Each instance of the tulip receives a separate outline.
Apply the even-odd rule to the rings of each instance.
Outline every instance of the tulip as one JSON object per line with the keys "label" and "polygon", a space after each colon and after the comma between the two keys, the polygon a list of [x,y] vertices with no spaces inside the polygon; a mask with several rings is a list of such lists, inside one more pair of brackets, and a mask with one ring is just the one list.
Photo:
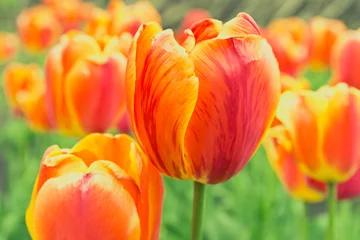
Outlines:
{"label": "tulip", "polygon": [[53,45],[58,39],[62,31],[61,25],[60,24],[54,15],[54,13],[51,8],[44,6],[37,6],[32,8],[24,10],[18,17],[17,21],[17,25],[20,38],[23,44],[26,48],[32,52],[38,52],[46,49]]}
{"label": "tulip", "polygon": [[332,49],[339,35],[347,30],[345,25],[341,20],[328,19],[320,17],[315,17],[310,20],[308,24],[309,32],[309,61],[310,67],[314,70],[320,70],[325,68],[329,66],[330,62],[330,58]]}
{"label": "tulip", "polygon": [[122,115],[125,110],[125,74],[126,58],[121,52],[121,43],[119,39],[115,37],[103,39],[103,41],[97,41],[92,37],[80,32],[71,32],[63,36],[59,44],[54,47],[50,52],[46,61],[46,98],[47,112],[52,125],[60,132],[66,135],[80,136],[92,132],[103,132],[115,124]]}
{"label": "tulip", "polygon": [[150,159],[161,172],[171,177],[179,179],[189,179],[202,183],[214,184],[226,181],[242,169],[256,150],[265,132],[273,120],[280,93],[280,76],[277,64],[270,47],[260,35],[259,29],[253,19],[245,13],[240,13],[237,17],[224,24],[217,20],[209,19],[199,22],[187,31],[188,37],[183,47],[177,43],[171,30],[163,31],[157,23],[144,24],[136,34],[128,59],[127,72],[127,91],[128,105],[135,135],[143,148],[149,154]]}
{"label": "tulip", "polygon": [[148,161],[145,155],[134,140],[126,135],[111,136],[106,134],[90,134],[81,140],[71,149],[61,149],[57,146],[53,146],[47,149],[42,160],[38,176],[34,186],[30,204],[26,212],[26,223],[30,234],[33,240],[52,239],[75,239],[79,240],[92,239],[128,239],[153,240],[158,239],[162,211],[163,187],[161,175]]}
{"label": "tulip", "polygon": [[297,76],[304,68],[306,64],[308,56],[307,47],[307,42],[306,25],[305,21],[299,18],[292,17],[294,18],[282,19],[278,19],[273,21],[262,33],[272,47],[275,56],[278,61],[280,70],[282,72],[292,76]]}
{"label": "tulip", "polygon": [[131,121],[130,116],[128,112],[126,112],[120,119],[120,120],[117,124],[117,128],[119,132],[124,133],[130,133],[132,132],[131,125]]}
{"label": "tulip", "polygon": [[[288,133],[282,125],[278,125],[271,128],[268,132],[263,142],[264,147],[269,161],[287,192],[295,198],[307,202],[318,202],[323,200],[326,196],[326,186],[325,182],[321,182],[313,179],[308,176],[302,171],[297,163],[298,162],[293,151],[293,143],[292,143]],[[360,195],[360,186],[359,182],[360,178],[360,168],[352,178],[338,185],[338,199],[341,200],[350,199]]]}
{"label": "tulip", "polygon": [[184,19],[181,26],[174,36],[176,36],[176,40],[181,44],[186,40],[187,36],[188,35],[184,32],[186,29],[190,29],[192,25],[204,19],[209,18],[211,17],[209,13],[205,10],[201,9],[192,9],[186,13],[184,17]]}
{"label": "tulip", "polygon": [[281,92],[284,92],[288,90],[294,91],[310,89],[311,85],[309,81],[305,78],[303,77],[295,78],[291,76],[284,73],[282,73],[281,76]]}
{"label": "tulip", "polygon": [[13,58],[16,54],[18,50],[19,45],[19,41],[16,35],[12,33],[4,32],[0,32],[0,64],[9,60]]}
{"label": "tulip", "polygon": [[360,81],[357,70],[360,68],[360,30],[355,31],[349,31],[341,35],[333,48],[331,66],[332,64],[333,76],[331,81],[334,85],[339,82],[344,82],[359,89],[360,89]]}
{"label": "tulip", "polygon": [[276,116],[290,134],[290,138],[294,145],[294,151],[299,164],[302,169],[306,174],[315,179],[326,182],[343,182],[349,179],[360,166],[360,152],[358,149],[360,142],[360,91],[343,83],[331,87],[327,86],[321,88],[316,92],[305,90],[297,92],[285,92],[281,98]]}
{"label": "tulip", "polygon": [[9,64],[4,71],[4,87],[7,99],[14,115],[23,115],[31,128],[37,131],[47,131],[51,129],[45,110],[45,90],[43,73],[39,65],[35,64],[22,64],[14,61],[13,63]]}

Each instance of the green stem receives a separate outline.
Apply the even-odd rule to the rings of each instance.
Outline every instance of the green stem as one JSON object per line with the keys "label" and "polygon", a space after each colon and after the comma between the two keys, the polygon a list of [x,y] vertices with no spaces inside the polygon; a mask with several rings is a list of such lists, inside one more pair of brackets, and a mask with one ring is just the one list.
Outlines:
{"label": "green stem", "polygon": [[301,223],[302,227],[302,238],[303,240],[307,240],[308,238],[308,220],[307,207],[307,203],[303,202],[302,204],[303,210],[302,208],[303,214]]}
{"label": "green stem", "polygon": [[195,181],[194,184],[194,191],[193,208],[192,229],[192,240],[201,240],[202,234],[202,222],[204,210],[205,201],[205,187],[206,185]]}
{"label": "green stem", "polygon": [[328,184],[328,194],[329,192],[328,201],[328,240],[335,240],[336,238],[336,214],[337,194],[337,188],[336,183],[331,182],[329,183]]}

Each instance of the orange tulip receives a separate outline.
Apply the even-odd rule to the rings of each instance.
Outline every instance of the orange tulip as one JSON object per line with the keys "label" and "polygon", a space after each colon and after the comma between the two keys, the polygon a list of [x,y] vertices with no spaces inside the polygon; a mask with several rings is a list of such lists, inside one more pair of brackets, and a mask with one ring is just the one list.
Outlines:
{"label": "orange tulip", "polygon": [[272,47],[275,56],[278,61],[279,65],[280,71],[292,76],[298,75],[303,69],[305,67],[308,56],[307,47],[307,42],[306,25],[305,21],[299,18],[292,17],[294,18],[280,19],[274,20],[262,33]]}
{"label": "orange tulip", "polygon": [[359,75],[357,71],[360,67],[360,29],[356,31],[349,31],[341,35],[335,45],[333,49],[332,56],[332,62],[333,77],[331,81],[334,84],[340,82],[344,82],[359,89],[360,89],[360,82]]}
{"label": "orange tulip", "polygon": [[12,33],[4,32],[0,32],[0,64],[9,60],[13,58],[16,54],[18,50],[19,45],[19,41],[16,35]]}
{"label": "orange tulip", "polygon": [[162,211],[163,187],[161,175],[148,161],[145,155],[133,139],[126,135],[118,135],[114,137],[104,134],[91,134],[82,139],[71,149],[61,149],[57,146],[52,146],[45,152],[33,191],[31,201],[26,213],[26,224],[33,240],[64,239],[75,239],[79,240],[96,239],[128,239],[153,240],[158,239]]}
{"label": "orange tulip", "polygon": [[297,92],[285,92],[281,98],[276,116],[289,133],[292,142],[296,158],[300,166],[304,173],[317,180],[328,182],[343,182],[349,179],[360,166],[360,151],[358,147],[360,144],[360,91],[343,83],[332,87],[326,86],[315,92],[309,90],[305,90]]}
{"label": "orange tulip", "polygon": [[29,124],[34,130],[41,131],[50,130],[50,125],[45,110],[44,93],[45,95],[44,80],[43,73],[40,67],[36,64],[23,64],[15,62],[9,64],[4,71],[4,87],[9,104],[12,110],[15,115],[23,115]]}
{"label": "orange tulip", "polygon": [[136,34],[129,56],[127,68],[127,83],[128,105],[135,135],[142,146],[150,156],[151,161],[163,174],[180,179],[190,179],[203,183],[214,184],[228,180],[242,169],[256,150],[265,132],[273,120],[280,93],[280,76],[277,64],[270,47],[260,35],[259,30],[254,20],[248,14],[240,13],[237,17],[224,24],[217,20],[209,19],[197,23],[187,32],[188,38],[182,47],[176,41],[171,30],[163,31],[157,23],[144,24]]}
{"label": "orange tulip", "polygon": [[309,63],[311,67],[315,70],[320,70],[329,66],[330,62],[330,56],[333,46],[337,39],[339,35],[347,30],[345,25],[341,20],[328,19],[320,17],[315,17],[310,20],[308,24],[309,30]]}
{"label": "orange tulip", "polygon": [[59,44],[52,49],[49,54],[46,61],[46,101],[48,114],[53,126],[59,130],[62,134],[79,135],[84,135],[85,133],[106,131],[110,127],[114,125],[125,110],[125,74],[126,58],[121,52],[121,43],[119,39],[115,37],[97,41],[92,37],[80,32],[70,32],[66,35],[64,35]]}
{"label": "orange tulip", "polygon": [[[327,188],[326,183],[312,179],[303,172],[298,165],[293,149],[293,144],[288,133],[282,125],[277,125],[269,130],[263,144],[270,162],[280,180],[285,188],[293,197],[306,202],[316,202],[324,200],[327,194],[326,192]],[[338,184],[338,199],[341,200],[349,199],[360,195],[360,184],[358,184],[360,179],[360,168],[355,175],[345,182]]]}
{"label": "orange tulip", "polygon": [[183,20],[182,24],[179,29],[176,33],[175,36],[176,36],[176,40],[181,44],[186,40],[187,36],[187,35],[185,32],[186,29],[190,29],[193,24],[207,18],[211,18],[210,14],[206,10],[200,9],[192,9],[186,13]]}
{"label": "orange tulip", "polygon": [[284,92],[288,90],[290,90],[294,91],[310,89],[311,85],[309,81],[305,78],[303,77],[295,78],[289,75],[282,73],[281,76],[281,91]]}
{"label": "orange tulip", "polygon": [[54,15],[54,13],[51,8],[44,6],[37,6],[32,8],[24,10],[19,16],[17,20],[17,25],[20,38],[23,44],[27,49],[31,51],[36,52],[47,49],[57,41],[62,31],[61,25],[60,24]]}
{"label": "orange tulip", "polygon": [[277,125],[269,130],[267,135],[263,143],[269,161],[286,190],[295,198],[308,202],[318,202],[323,200],[325,196],[326,185],[310,178],[302,171],[301,171],[297,165],[295,157],[293,153],[293,145],[285,128],[281,125]]}

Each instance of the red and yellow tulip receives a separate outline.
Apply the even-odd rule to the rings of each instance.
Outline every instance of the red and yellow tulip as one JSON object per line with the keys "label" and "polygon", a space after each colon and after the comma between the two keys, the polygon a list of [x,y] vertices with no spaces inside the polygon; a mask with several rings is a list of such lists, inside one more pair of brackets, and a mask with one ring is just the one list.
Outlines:
{"label": "red and yellow tulip", "polygon": [[53,45],[59,38],[62,32],[62,28],[60,23],[54,15],[54,13],[52,9],[46,6],[38,6],[25,10],[17,17],[17,25],[18,31],[22,44],[29,50],[33,52],[38,52],[46,49]]}
{"label": "red and yellow tulip", "polygon": [[360,89],[360,80],[359,75],[357,69],[360,69],[360,30],[355,31],[349,31],[341,35],[333,48],[331,66],[332,64],[333,76],[331,81],[333,85],[334,84],[340,82],[344,82],[359,89]]}
{"label": "red and yellow tulip", "polygon": [[14,114],[19,116],[20,115],[24,116],[32,129],[39,131],[45,131],[50,130],[50,124],[46,114],[44,96],[45,96],[44,79],[43,73],[39,65],[35,64],[24,64],[16,62],[12,62],[4,69],[4,87],[8,102]]}
{"label": "red and yellow tulip", "polygon": [[32,198],[26,213],[26,223],[32,239],[37,240],[60,239],[75,239],[79,240],[94,239],[105,239],[154,240],[158,239],[161,219],[163,195],[163,185],[161,175],[148,161],[146,156],[133,139],[126,135],[118,135],[114,137],[106,134],[90,134],[81,140],[71,149],[61,149],[57,146],[49,147],[43,157],[35,185],[33,189]]}
{"label": "red and yellow tulip", "polygon": [[181,47],[177,42],[171,30],[163,31],[157,23],[144,24],[136,34],[129,55],[127,69],[127,83],[128,105],[135,135],[143,148],[149,155],[152,162],[163,174],[180,179],[190,179],[203,183],[215,184],[228,180],[242,169],[256,150],[265,132],[273,120],[280,93],[280,75],[276,60],[268,43],[261,37],[258,26],[250,16],[241,12],[237,17],[224,24],[216,19],[208,19],[197,23],[187,30],[188,38]]}
{"label": "red and yellow tulip", "polygon": [[306,24],[304,20],[300,18],[293,17],[293,18],[282,19],[278,19],[271,22],[267,28],[263,29],[262,33],[272,47],[274,53],[277,60],[279,64],[280,71],[289,75],[293,76],[297,76],[304,68],[307,62],[308,55],[307,46],[307,37]]}
{"label": "red and yellow tulip", "polygon": [[[323,201],[327,196],[327,187],[325,182],[317,181],[305,174],[299,166],[293,150],[293,144],[288,133],[282,124],[278,124],[269,130],[263,142],[263,145],[266,151],[268,159],[287,192],[295,198],[307,202],[316,202]],[[338,199],[341,200],[350,199],[359,195],[360,195],[360,185],[358,184],[360,179],[360,168],[352,178],[337,185]]]}
{"label": "red and yellow tulip", "polygon": [[288,132],[293,143],[293,148],[298,164],[305,174],[317,180],[325,182],[343,182],[347,180],[356,172],[360,165],[360,92],[357,88],[349,87],[345,82],[332,87],[326,86],[321,88],[315,92],[309,90],[305,90],[296,92],[285,92],[281,98],[276,116]]}
{"label": "red and yellow tulip", "polygon": [[48,115],[52,125],[62,133],[70,135],[82,135],[92,132],[101,132],[105,131],[116,123],[125,110],[125,75],[126,59],[123,53],[121,53],[121,41],[115,37],[102,39],[102,41],[80,32],[71,32],[63,36],[59,44],[52,49],[49,54],[46,61],[46,100]]}
{"label": "red and yellow tulip", "polygon": [[19,40],[17,36],[15,34],[7,32],[0,32],[0,64],[4,62],[8,61],[13,58],[16,54],[18,50],[19,46]]}
{"label": "red and yellow tulip", "polygon": [[339,35],[347,30],[346,25],[342,21],[333,19],[328,19],[318,16],[311,19],[308,24],[309,32],[309,61],[310,67],[314,70],[321,70],[328,67],[330,63],[330,58],[333,46],[337,39]]}
{"label": "red and yellow tulip", "polygon": [[186,29],[190,29],[194,23],[195,23],[207,18],[211,18],[210,14],[206,10],[200,9],[190,9],[185,15],[182,24],[178,30],[175,35],[177,42],[179,42],[179,44],[181,44],[186,40],[188,36],[185,32]]}

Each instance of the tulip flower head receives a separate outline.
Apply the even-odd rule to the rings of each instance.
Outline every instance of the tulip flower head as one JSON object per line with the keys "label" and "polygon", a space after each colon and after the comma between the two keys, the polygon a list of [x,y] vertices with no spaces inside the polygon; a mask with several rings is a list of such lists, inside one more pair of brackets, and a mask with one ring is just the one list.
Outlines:
{"label": "tulip flower head", "polygon": [[306,24],[304,20],[300,18],[294,18],[280,19],[275,20],[265,29],[264,29],[262,33],[267,40],[271,46],[274,52],[276,58],[279,64],[280,71],[287,74],[292,76],[296,76],[302,71],[306,64],[308,56],[307,47],[307,39]]}
{"label": "tulip flower head", "polygon": [[45,90],[43,73],[40,67],[36,64],[22,64],[17,62],[13,62],[8,65],[4,71],[4,89],[10,106],[13,113],[18,116],[24,116],[30,127],[37,131],[46,131],[50,130],[50,124],[47,117],[45,109]]}
{"label": "tulip flower head", "polygon": [[128,105],[135,135],[140,144],[149,155],[151,160],[160,171],[168,176],[180,179],[189,179],[204,183],[214,184],[226,181],[242,169],[256,150],[265,132],[273,120],[280,93],[280,75],[275,57],[265,39],[260,36],[259,28],[251,17],[241,12],[237,17],[224,24],[214,18],[200,21],[187,31],[188,37],[180,47],[171,30],[163,31],[157,23],[144,24],[137,32],[130,51],[127,68],[127,87]]}
{"label": "tulip flower head", "polygon": [[[266,151],[268,159],[274,170],[284,187],[290,195],[297,199],[307,202],[319,202],[324,200],[327,196],[327,186],[325,182],[318,181],[310,177],[300,168],[293,149],[293,143],[290,138],[289,134],[282,124],[278,124],[269,130],[263,142],[263,145]],[[360,168],[355,175],[348,180],[337,185],[338,199],[343,200],[350,199],[360,195],[360,186],[358,183],[360,179]]]}
{"label": "tulip flower head", "polygon": [[278,109],[276,116],[288,132],[293,143],[293,147],[296,158],[301,169],[309,176],[317,180],[325,182],[343,182],[347,180],[356,172],[360,165],[360,151],[358,147],[360,143],[360,91],[343,83],[331,87],[326,85],[315,92],[309,90],[305,90],[296,92],[285,92],[281,97]]}
{"label": "tulip flower head", "polygon": [[61,34],[62,30],[61,25],[55,16],[53,10],[46,6],[37,6],[32,8],[24,10],[18,17],[17,22],[17,26],[20,38],[22,43],[26,49],[32,52],[38,52],[47,49],[54,44],[58,39]]}
{"label": "tulip flower head", "polygon": [[57,146],[49,147],[43,157],[37,179],[33,189],[31,201],[26,213],[26,223],[30,234],[33,240],[62,239],[75,239],[79,240],[94,239],[107,239],[112,240],[125,239],[154,240],[158,239],[161,219],[163,194],[163,185],[161,175],[148,161],[145,155],[133,139],[126,135],[118,135],[114,137],[106,134],[91,134],[82,139],[71,149],[61,149]]}
{"label": "tulip flower head", "polygon": [[68,135],[73,135],[78,136],[93,132],[104,132],[116,123],[125,110],[125,75],[126,59],[123,53],[121,53],[121,42],[117,37],[106,38],[101,41],[83,33],[79,32],[70,32],[63,36],[59,44],[52,49],[49,54],[46,61],[46,97],[47,111],[52,125],[62,133]]}
{"label": "tulip flower head", "polygon": [[6,32],[0,32],[0,64],[9,60],[13,58],[16,54],[18,50],[19,46],[19,40],[17,36],[15,34]]}
{"label": "tulip flower head", "polygon": [[332,50],[335,43],[339,36],[347,30],[346,25],[342,21],[333,19],[328,19],[317,16],[311,19],[308,24],[309,32],[309,61],[310,67],[314,70],[321,70],[328,67],[330,64],[330,59]]}
{"label": "tulip flower head", "polygon": [[360,89],[360,82],[359,75],[357,71],[360,67],[360,29],[356,31],[348,31],[340,36],[333,49],[332,56],[332,61],[331,63],[333,72],[333,76],[331,82],[333,84],[340,82],[344,82],[356,88]]}

